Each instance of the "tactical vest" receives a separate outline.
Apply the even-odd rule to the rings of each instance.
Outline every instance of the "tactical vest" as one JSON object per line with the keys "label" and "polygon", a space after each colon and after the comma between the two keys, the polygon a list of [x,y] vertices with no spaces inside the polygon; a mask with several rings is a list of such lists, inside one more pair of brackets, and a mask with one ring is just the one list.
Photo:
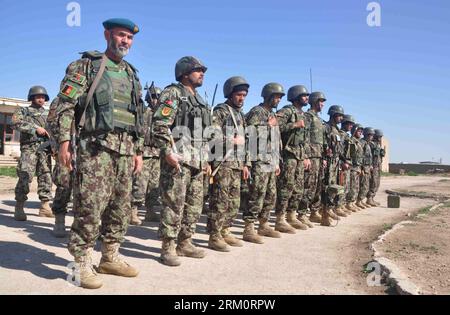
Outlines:
{"label": "tactical vest", "polygon": [[[203,130],[207,127],[211,126],[212,119],[211,118],[211,110],[207,103],[203,100],[199,94],[193,95],[187,91],[185,87],[181,84],[173,84],[170,86],[176,86],[180,90],[181,94],[180,101],[182,102],[178,106],[178,110],[172,127],[183,126],[187,127],[189,130],[193,131],[195,126],[194,123],[196,119],[201,119],[202,125],[202,139],[195,139],[194,140],[192,136],[192,141],[206,141],[206,139],[203,139]],[[196,133],[191,133],[193,137]]]}
{"label": "tactical vest", "polygon": [[366,140],[362,139],[361,142],[363,149],[363,166],[371,166],[372,164],[372,152],[369,144]]}
{"label": "tactical vest", "polygon": [[[140,100],[139,91],[139,80],[136,74],[136,71],[130,64],[126,63],[126,71],[128,75],[128,80],[116,77],[111,73],[119,70],[119,66],[115,67],[107,66],[94,93],[91,103],[87,104],[85,125],[81,133],[82,136],[94,136],[105,135],[110,132],[127,132],[137,138],[142,133],[143,119],[143,105]],[[94,79],[99,70],[103,54],[96,52],[85,52],[82,57],[91,59],[91,71],[90,78]],[[83,105],[87,95],[87,93],[80,98]],[[129,95],[125,92],[128,88],[132,91]],[[81,110],[80,108],[77,118],[81,118]]]}
{"label": "tactical vest", "polygon": [[[223,132],[226,132],[225,128],[230,127],[231,127],[235,130],[235,126],[233,120],[233,119],[227,107],[227,104],[223,103],[222,104],[218,104],[215,108],[216,109],[220,109],[218,108],[225,110],[227,114],[228,112],[227,118],[225,122],[225,126],[223,126]],[[244,117],[242,111],[238,111],[236,114],[236,110],[230,106],[233,111],[236,121],[238,127],[244,127],[245,118]]]}
{"label": "tactical vest", "polygon": [[[47,127],[46,126],[47,114],[45,110],[43,114],[42,114],[38,112],[34,113],[32,113],[29,109],[29,107],[26,107],[22,108],[23,119],[28,122],[35,124],[43,128]],[[44,142],[48,140],[48,137],[39,135],[37,133],[33,134],[26,133],[21,131],[20,136],[20,143],[23,144],[29,144],[37,142]]]}
{"label": "tactical vest", "polygon": [[[286,133],[283,133],[282,136],[283,143],[285,147],[292,146],[296,147],[299,146],[305,142],[306,140],[307,131],[306,128],[295,128]],[[302,118],[300,114],[294,105],[288,105],[283,108],[289,108],[291,114],[288,123],[294,123],[300,120],[302,120]]]}
{"label": "tactical vest", "polygon": [[351,139],[350,148],[350,152],[353,166],[361,166],[363,163],[363,154],[364,156],[363,148],[361,143],[358,139],[354,138]]}
{"label": "tactical vest", "polygon": [[329,144],[328,142],[328,147],[332,150],[334,158],[340,156],[343,152],[343,146],[341,140],[341,136],[337,128],[336,128],[329,124],[331,123],[327,123],[325,128],[326,128]]}
{"label": "tactical vest", "polygon": [[314,114],[310,113],[311,120],[310,131],[309,129],[310,137],[310,143],[313,144],[318,144],[323,145],[324,143],[323,135],[324,131],[324,126],[322,120]]}

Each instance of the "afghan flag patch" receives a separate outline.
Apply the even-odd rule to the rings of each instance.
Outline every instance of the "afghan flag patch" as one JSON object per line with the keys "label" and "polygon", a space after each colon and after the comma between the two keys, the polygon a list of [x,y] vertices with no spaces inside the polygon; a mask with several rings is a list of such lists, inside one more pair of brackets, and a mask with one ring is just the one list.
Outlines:
{"label": "afghan flag patch", "polygon": [[69,78],[69,80],[82,86],[84,86],[86,82],[86,76],[82,75],[78,73],[75,74]]}
{"label": "afghan flag patch", "polygon": [[63,89],[62,88],[61,94],[69,98],[74,99],[77,93],[78,89],[72,85],[66,84]]}

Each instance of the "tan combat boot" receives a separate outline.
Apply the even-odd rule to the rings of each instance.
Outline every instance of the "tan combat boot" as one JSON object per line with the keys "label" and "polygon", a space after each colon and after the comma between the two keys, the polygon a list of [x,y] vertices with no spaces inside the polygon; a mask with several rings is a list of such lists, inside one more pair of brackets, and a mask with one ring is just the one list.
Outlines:
{"label": "tan combat boot", "polygon": [[[339,220],[339,216],[335,213],[334,212],[330,207],[327,211],[328,216],[329,216],[334,220]],[[322,214],[323,216],[323,211]]]}
{"label": "tan combat boot", "polygon": [[78,270],[80,274],[80,287],[87,289],[96,289],[100,288],[103,284],[102,279],[99,277],[92,264],[92,248],[89,248],[86,252],[85,256],[75,258],[75,262]]}
{"label": "tan combat boot", "polygon": [[262,237],[256,233],[253,222],[246,221],[245,224],[245,226],[243,234],[243,240],[249,242],[259,244],[263,244],[264,242]]}
{"label": "tan combat boot", "polygon": [[276,214],[276,217],[275,230],[281,232],[281,233],[296,234],[295,228],[294,228],[286,222],[285,215],[285,214],[280,212]]}
{"label": "tan combat boot", "polygon": [[130,218],[130,225],[134,225],[139,226],[143,223],[142,222],[139,217],[138,214],[138,209],[137,205],[133,205],[132,208]]}
{"label": "tan combat boot", "polygon": [[98,269],[98,273],[108,274],[125,277],[136,277],[140,271],[130,265],[122,259],[119,255],[119,251],[120,243],[102,243],[102,257]]}
{"label": "tan combat boot", "polygon": [[358,210],[354,207],[352,202],[348,202],[346,205],[346,209],[352,212],[357,212]]}
{"label": "tan combat boot", "polygon": [[373,207],[377,207],[377,205],[373,199],[373,197],[371,197],[367,198],[367,200],[366,204],[367,204]]}
{"label": "tan combat boot", "polygon": [[229,252],[230,250],[229,246],[228,245],[225,241],[220,233],[213,233],[215,234],[211,234],[209,238],[208,247],[211,249],[222,252]]}
{"label": "tan combat boot", "polygon": [[338,208],[335,208],[333,212],[338,216],[343,217],[347,217],[347,214],[343,211],[342,210],[339,206]]}
{"label": "tan combat boot", "polygon": [[371,205],[367,203],[367,201],[362,200],[362,204],[367,208],[371,208],[372,206]]}
{"label": "tan combat boot", "polygon": [[27,217],[24,211],[24,207],[25,201],[16,201],[14,216],[14,219],[17,221],[26,221],[27,219]]}
{"label": "tan combat boot", "polygon": [[162,242],[162,247],[160,259],[161,263],[168,266],[177,266],[181,265],[181,262],[178,257],[176,252],[175,245],[175,240],[171,239],[163,239]]}
{"label": "tan combat boot", "polygon": [[54,216],[51,209],[49,201],[41,201],[41,205],[39,211],[39,217],[45,217],[54,218]]}
{"label": "tan combat boot", "polygon": [[67,236],[67,233],[65,229],[65,213],[60,213],[55,215],[55,223],[54,228],[52,233],[55,237],[59,238],[63,238]]}
{"label": "tan combat boot", "polygon": [[309,227],[307,228],[313,228],[314,226],[310,220],[308,218],[306,214],[299,214],[298,216],[298,220],[307,226]]}
{"label": "tan combat boot", "polygon": [[308,228],[308,226],[304,224],[300,221],[297,219],[297,215],[296,212],[292,211],[287,211],[287,213],[286,215],[288,224],[295,228],[296,229],[303,230],[307,230]]}
{"label": "tan combat boot", "polygon": [[259,222],[260,223],[258,229],[257,234],[261,236],[263,236],[275,238],[281,238],[281,233],[277,231],[275,231],[272,227],[271,228],[267,219],[260,219]]}
{"label": "tan combat boot", "polygon": [[228,245],[236,247],[242,247],[243,245],[242,241],[241,241],[234,236],[231,232],[231,230],[230,228],[226,228],[221,231],[221,234],[224,240]]}
{"label": "tan combat boot", "polygon": [[361,200],[359,199],[358,199],[355,205],[362,210],[367,208],[366,207],[365,204],[364,206]]}
{"label": "tan combat boot", "polygon": [[332,211],[330,209],[324,208],[322,212],[322,215],[321,226],[331,226],[332,222],[332,218],[331,220],[330,214]]}
{"label": "tan combat boot", "polygon": [[320,216],[319,211],[311,211],[310,217],[309,218],[310,222],[319,223],[321,223],[322,219],[321,214]]}
{"label": "tan combat boot", "polygon": [[198,248],[192,244],[192,238],[188,237],[189,238],[179,238],[178,240],[178,244],[176,248],[176,252],[179,257],[183,256],[193,258],[204,258],[206,254],[204,250]]}

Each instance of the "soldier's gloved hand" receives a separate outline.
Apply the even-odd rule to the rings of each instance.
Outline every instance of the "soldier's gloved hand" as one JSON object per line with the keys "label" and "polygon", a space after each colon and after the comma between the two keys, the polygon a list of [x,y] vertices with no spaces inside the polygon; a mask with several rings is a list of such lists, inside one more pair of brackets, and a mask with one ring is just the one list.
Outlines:
{"label": "soldier's gloved hand", "polygon": [[47,131],[43,128],[42,127],[38,127],[36,130],[36,133],[41,136],[45,136],[49,137],[49,135]]}
{"label": "soldier's gloved hand", "polygon": [[59,148],[58,158],[60,165],[69,169],[69,171],[72,171],[72,153],[69,146],[70,144],[70,142],[69,141],[65,141],[60,144],[60,150]]}
{"label": "soldier's gloved hand", "polygon": [[243,176],[243,180],[246,181],[247,181],[250,176],[250,172],[247,166],[244,166],[242,176]]}
{"label": "soldier's gloved hand", "polygon": [[179,164],[182,159],[182,156],[178,155],[180,154],[171,153],[165,156],[165,158],[166,162],[171,166],[177,169],[178,171],[180,168],[180,164]]}
{"label": "soldier's gloved hand", "polygon": [[304,166],[304,170],[306,171],[310,170],[311,166],[311,161],[309,159],[305,159],[303,162]]}
{"label": "soldier's gloved hand", "polygon": [[142,155],[137,155],[133,156],[133,164],[134,166],[133,175],[136,175],[141,173],[143,166],[143,159]]}

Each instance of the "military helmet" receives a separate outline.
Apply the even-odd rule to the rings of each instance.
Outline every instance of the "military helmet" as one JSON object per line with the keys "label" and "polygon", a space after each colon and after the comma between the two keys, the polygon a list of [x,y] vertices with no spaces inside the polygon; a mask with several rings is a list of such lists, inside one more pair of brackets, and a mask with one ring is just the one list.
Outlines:
{"label": "military helmet", "polygon": [[338,105],[333,105],[329,108],[328,113],[329,116],[340,115],[344,115],[344,110],[342,106]]}
{"label": "military helmet", "polygon": [[288,93],[288,101],[292,102],[296,100],[301,96],[304,95],[308,95],[310,94],[306,87],[302,85],[296,85],[289,88]]}
{"label": "military helmet", "polygon": [[344,115],[343,118],[342,124],[349,123],[355,124],[356,122],[353,116],[351,115]]}
{"label": "military helmet", "polygon": [[265,85],[262,90],[261,95],[264,99],[270,98],[273,94],[281,94],[283,97],[285,94],[282,84],[272,82]]}
{"label": "military helmet", "polygon": [[379,129],[375,129],[375,135],[378,137],[383,137],[384,136],[383,131]]}
{"label": "military helmet", "polygon": [[45,101],[49,101],[49,96],[45,88],[41,86],[34,86],[30,88],[28,95],[28,101],[32,101],[32,98],[37,95],[44,95],[45,97]]}
{"label": "military helmet", "polygon": [[355,134],[358,129],[364,129],[364,128],[361,124],[357,123],[355,123],[353,127],[351,132],[353,136]]}
{"label": "military helmet", "polygon": [[250,86],[246,80],[243,77],[239,76],[233,76],[225,81],[223,88],[224,98],[228,98],[233,93],[235,88],[239,86],[243,86],[244,89],[248,91],[248,90]]}
{"label": "military helmet", "polygon": [[324,93],[320,92],[312,92],[309,96],[309,104],[313,105],[314,104],[321,99],[324,99],[322,100],[326,101],[326,97],[325,97]]}
{"label": "military helmet", "polygon": [[190,73],[194,70],[199,69],[203,70],[203,72],[207,72],[207,67],[198,59],[196,57],[190,56],[185,56],[178,60],[175,67],[175,77],[177,81],[181,81],[182,76]]}
{"label": "military helmet", "polygon": [[373,135],[375,135],[375,131],[374,128],[370,127],[366,127],[365,129],[364,127],[364,136]]}

